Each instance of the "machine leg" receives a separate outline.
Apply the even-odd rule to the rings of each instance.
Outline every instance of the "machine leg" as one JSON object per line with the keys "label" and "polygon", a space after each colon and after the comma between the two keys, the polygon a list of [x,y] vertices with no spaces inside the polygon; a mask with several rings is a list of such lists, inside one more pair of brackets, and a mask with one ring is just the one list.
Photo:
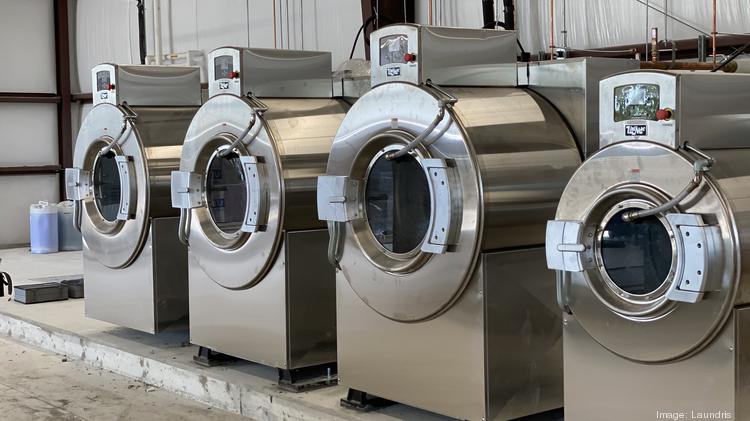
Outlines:
{"label": "machine leg", "polygon": [[281,389],[292,392],[299,392],[316,388],[334,385],[338,383],[337,370],[337,363],[331,363],[294,369],[278,369],[278,384]]}
{"label": "machine leg", "polygon": [[228,355],[216,352],[211,349],[206,347],[200,346],[197,354],[193,356],[193,361],[198,364],[207,367],[211,367],[226,364],[232,362],[237,359]]}
{"label": "machine leg", "polygon": [[349,387],[346,398],[341,399],[340,404],[344,407],[357,410],[363,412],[368,412],[389,406],[394,404],[394,402],[386,399],[371,395],[366,392],[350,388]]}

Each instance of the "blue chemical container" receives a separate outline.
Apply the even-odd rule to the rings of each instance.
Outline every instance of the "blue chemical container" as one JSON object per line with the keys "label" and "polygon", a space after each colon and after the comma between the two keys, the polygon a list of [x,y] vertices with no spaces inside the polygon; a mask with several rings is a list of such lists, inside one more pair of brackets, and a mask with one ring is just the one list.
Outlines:
{"label": "blue chemical container", "polygon": [[54,253],[59,251],[58,235],[58,214],[57,205],[42,201],[36,204],[30,205],[30,231],[31,253],[37,254]]}
{"label": "blue chemical container", "polygon": [[73,215],[74,201],[64,201],[59,203],[58,204],[58,242],[60,251],[76,251],[82,249],[82,238],[81,233],[76,230],[73,223]]}

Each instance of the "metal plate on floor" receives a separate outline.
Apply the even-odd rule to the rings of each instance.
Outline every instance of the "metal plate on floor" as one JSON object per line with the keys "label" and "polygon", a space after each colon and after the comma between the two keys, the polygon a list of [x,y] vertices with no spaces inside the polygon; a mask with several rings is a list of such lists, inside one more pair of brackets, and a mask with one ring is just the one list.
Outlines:
{"label": "metal plate on floor", "polygon": [[14,301],[24,304],[30,304],[55,301],[68,300],[68,287],[55,282],[47,282],[49,283],[32,284],[16,286],[14,289]]}

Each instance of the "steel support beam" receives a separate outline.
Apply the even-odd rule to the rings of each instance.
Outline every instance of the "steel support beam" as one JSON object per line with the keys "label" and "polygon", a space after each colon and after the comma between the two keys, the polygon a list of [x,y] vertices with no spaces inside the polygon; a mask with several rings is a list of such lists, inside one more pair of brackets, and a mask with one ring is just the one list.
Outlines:
{"label": "steel support beam", "polygon": [[56,103],[60,102],[60,98],[58,95],[50,93],[39,93],[17,92],[0,92],[0,103]]}
{"label": "steel support beam", "polygon": [[8,176],[29,175],[52,174],[58,174],[62,172],[62,167],[58,165],[44,165],[42,166],[18,166],[0,167],[0,176]]}
{"label": "steel support beam", "polygon": [[[73,166],[73,153],[71,101],[70,62],[69,27],[68,0],[53,0],[55,28],[56,81],[59,100],[57,108],[58,140],[58,172],[67,167]],[[60,199],[65,199],[65,179],[60,173],[59,182]]]}

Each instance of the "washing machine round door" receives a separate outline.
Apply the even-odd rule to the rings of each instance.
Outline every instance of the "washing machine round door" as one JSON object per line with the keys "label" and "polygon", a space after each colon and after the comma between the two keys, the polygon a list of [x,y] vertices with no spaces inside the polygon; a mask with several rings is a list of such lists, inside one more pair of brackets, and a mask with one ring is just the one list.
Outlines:
{"label": "washing machine round door", "polygon": [[[326,176],[319,178],[318,189],[319,216],[329,222],[336,242],[334,254],[341,271],[360,298],[375,311],[394,320],[412,322],[433,318],[446,310],[461,293],[475,265],[480,233],[481,218],[479,178],[460,118],[449,106],[441,113],[441,101],[450,100],[444,93],[428,88],[402,83],[380,85],[360,98],[349,111],[334,140]],[[403,149],[414,143],[419,144],[408,152]]]}
{"label": "washing machine round door", "polygon": [[110,268],[126,267],[137,257],[145,241],[149,215],[149,172],[145,162],[144,149],[132,110],[107,104],[95,106],[86,118],[78,135],[74,157],[74,168],[66,170],[69,198],[81,200],[81,231],[88,250],[97,261]]}
{"label": "washing machine round door", "polygon": [[[571,179],[561,199],[555,221],[549,222],[547,234],[547,256],[551,267],[564,270],[558,280],[560,299],[586,331],[604,347],[625,358],[646,363],[665,362],[685,358],[699,351],[716,336],[730,313],[739,280],[737,235],[732,214],[717,182],[706,169],[706,158],[692,151],[677,151],[654,143],[629,141],[615,144],[600,151],[584,163]],[[668,209],[652,214],[649,210],[667,204]],[[675,206],[669,207],[674,197],[681,198]]]}
{"label": "washing machine round door", "polygon": [[172,175],[172,193],[194,191],[193,199],[188,195],[182,195],[189,202],[180,206],[190,211],[186,236],[192,256],[209,277],[219,284],[230,289],[248,288],[260,281],[269,268],[279,249],[283,208],[282,176],[277,152],[262,118],[257,110],[258,105],[249,100],[229,95],[219,95],[206,102],[195,115],[186,136],[182,152],[181,171]]}

